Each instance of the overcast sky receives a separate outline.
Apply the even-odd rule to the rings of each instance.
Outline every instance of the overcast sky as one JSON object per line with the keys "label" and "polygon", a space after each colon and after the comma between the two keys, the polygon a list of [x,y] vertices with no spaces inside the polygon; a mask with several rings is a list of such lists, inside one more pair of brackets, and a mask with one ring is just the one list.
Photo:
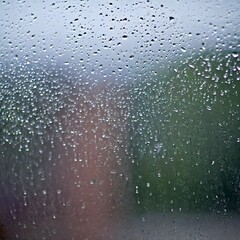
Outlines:
{"label": "overcast sky", "polygon": [[201,0],[196,1],[166,0],[133,1],[129,0],[109,1],[80,1],[70,0],[66,1],[1,1],[0,6],[0,64],[12,61],[14,65],[35,64],[43,66],[48,64],[63,65],[80,70],[84,73],[93,75],[118,74],[138,69],[145,71],[155,67],[168,59],[172,59],[183,56],[184,57],[199,52],[203,45],[205,49],[236,49],[240,30],[240,4],[238,0],[213,0],[209,1]]}

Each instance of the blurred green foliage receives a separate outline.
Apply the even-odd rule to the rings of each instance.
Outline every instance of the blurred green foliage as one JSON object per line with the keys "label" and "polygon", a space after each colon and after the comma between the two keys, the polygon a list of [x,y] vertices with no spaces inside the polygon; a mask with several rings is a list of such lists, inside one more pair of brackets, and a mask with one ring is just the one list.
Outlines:
{"label": "blurred green foliage", "polygon": [[152,210],[158,210],[163,212],[174,211],[218,211],[223,212],[240,209],[240,94],[240,77],[239,70],[240,62],[238,53],[227,52],[215,53],[207,52],[173,63],[170,67],[166,66],[164,70],[148,78],[134,82],[132,93],[133,102],[131,118],[132,129],[131,136],[131,144],[133,159],[133,188],[137,209],[141,211]]}

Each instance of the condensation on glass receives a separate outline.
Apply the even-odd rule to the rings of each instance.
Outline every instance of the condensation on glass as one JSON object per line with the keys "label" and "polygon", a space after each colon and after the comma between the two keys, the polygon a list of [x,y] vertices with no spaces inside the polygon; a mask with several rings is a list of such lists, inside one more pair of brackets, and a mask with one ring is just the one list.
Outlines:
{"label": "condensation on glass", "polygon": [[0,2],[0,225],[0,239],[73,239],[77,240],[128,239],[238,239],[240,218],[240,80],[239,1],[165,1],[148,0],[144,1],[9,1]]}

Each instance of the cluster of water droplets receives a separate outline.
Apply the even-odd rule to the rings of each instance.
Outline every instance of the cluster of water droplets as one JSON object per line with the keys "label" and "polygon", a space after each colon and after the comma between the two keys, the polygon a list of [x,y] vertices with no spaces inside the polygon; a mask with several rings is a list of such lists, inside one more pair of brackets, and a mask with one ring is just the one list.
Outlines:
{"label": "cluster of water droplets", "polygon": [[[139,1],[74,1],[40,2],[18,1],[14,4],[8,0],[1,2],[0,19],[0,192],[1,217],[17,224],[15,238],[21,238],[22,229],[42,229],[41,236],[47,238],[56,235],[57,228],[35,227],[42,216],[57,220],[66,212],[70,219],[84,219],[90,207],[84,197],[83,169],[90,169],[94,157],[99,160],[95,173],[89,178],[88,186],[101,188],[96,195],[100,202],[110,201],[111,211],[125,204],[134,195],[137,208],[177,211],[194,209],[221,210],[236,209],[240,201],[238,195],[239,191],[239,90],[239,5],[236,1],[214,2],[204,1],[193,3],[177,1],[157,1],[153,0]],[[75,225],[70,220],[67,224],[70,232]],[[69,240],[76,233],[69,233]],[[102,187],[109,186],[109,191]]]}

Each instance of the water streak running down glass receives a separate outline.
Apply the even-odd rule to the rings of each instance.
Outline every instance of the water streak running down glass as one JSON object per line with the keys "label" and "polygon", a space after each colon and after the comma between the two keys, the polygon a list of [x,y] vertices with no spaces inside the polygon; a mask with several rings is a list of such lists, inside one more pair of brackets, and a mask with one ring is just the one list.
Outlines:
{"label": "water streak running down glass", "polygon": [[0,6],[0,211],[0,239],[73,239],[77,240],[124,239],[238,239],[240,218],[240,80],[239,1],[198,1],[190,2],[177,0],[160,2],[155,0],[137,1],[78,1],[71,0],[54,2],[42,1],[1,1]]}

